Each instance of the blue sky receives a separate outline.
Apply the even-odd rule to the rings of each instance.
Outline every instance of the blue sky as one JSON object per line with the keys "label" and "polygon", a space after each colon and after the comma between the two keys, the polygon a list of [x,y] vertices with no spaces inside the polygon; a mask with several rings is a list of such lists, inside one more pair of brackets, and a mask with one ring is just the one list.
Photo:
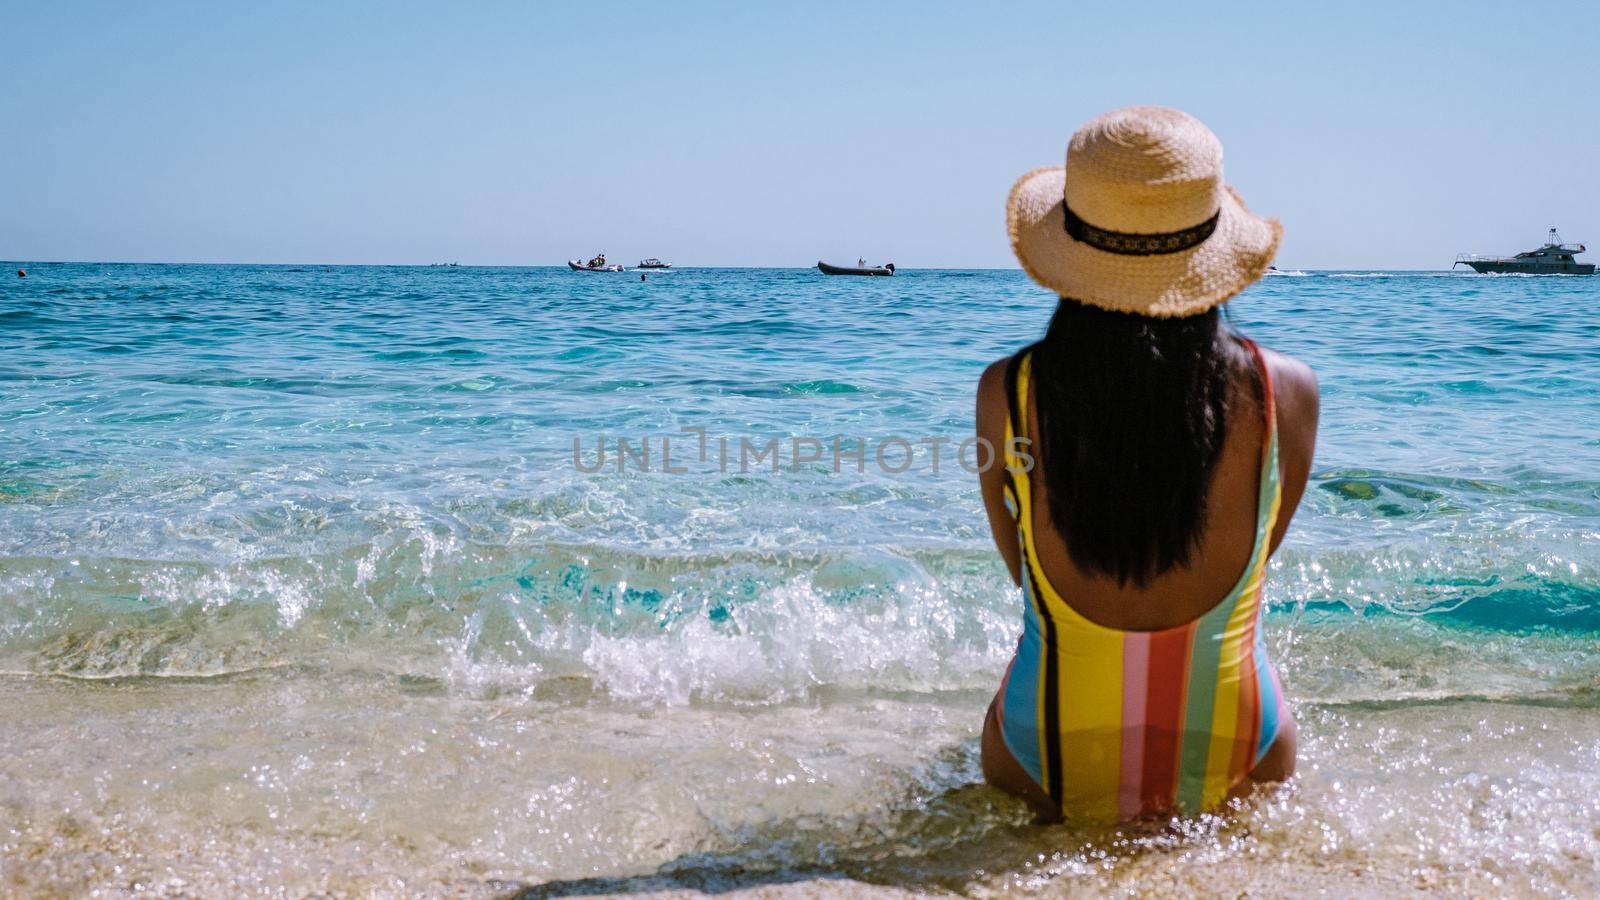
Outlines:
{"label": "blue sky", "polygon": [[1285,220],[1281,267],[1446,268],[1457,251],[1512,251],[1535,245],[1553,223],[1570,239],[1600,240],[1600,5],[1325,3],[1290,11],[1277,4],[1039,3],[724,4],[720,3],[223,4],[2,2],[5,50],[0,56],[0,258],[28,260],[548,264],[601,250],[628,264],[650,254],[688,265],[810,265],[818,259],[894,261],[903,266],[1014,267],[1003,229],[1003,199],[1016,175],[1060,159],[1071,130],[1095,113],[1136,102],[1174,105],[1202,117],[1224,141],[1228,176],[1254,209]]}

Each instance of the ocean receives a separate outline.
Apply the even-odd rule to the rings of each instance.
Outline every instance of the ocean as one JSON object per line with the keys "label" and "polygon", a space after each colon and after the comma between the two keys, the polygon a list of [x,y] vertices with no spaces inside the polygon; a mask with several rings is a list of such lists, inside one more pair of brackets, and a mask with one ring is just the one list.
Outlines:
{"label": "ocean", "polygon": [[1020,628],[1021,603],[994,551],[964,448],[981,368],[1043,332],[1055,300],[1015,271],[902,271],[887,279],[826,278],[812,270],[697,269],[606,275],[537,268],[38,264],[0,289],[0,893],[461,895],[731,890],[1126,896],[1153,892],[1569,894],[1600,888],[1600,279],[1412,272],[1295,272],[1269,276],[1228,305],[1235,328],[1314,367],[1324,389],[1318,453],[1309,490],[1269,574],[1267,631],[1301,735],[1299,776],[1223,815],[1104,831],[1034,826],[1022,805],[980,785],[976,738]]}

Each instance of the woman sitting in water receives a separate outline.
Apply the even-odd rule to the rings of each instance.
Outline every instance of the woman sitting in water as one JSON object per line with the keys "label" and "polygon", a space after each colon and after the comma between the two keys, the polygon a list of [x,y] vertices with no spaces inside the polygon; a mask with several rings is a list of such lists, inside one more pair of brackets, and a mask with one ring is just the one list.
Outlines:
{"label": "woman sitting in water", "polygon": [[1046,820],[1111,821],[1211,810],[1257,783],[1281,781],[1294,772],[1295,732],[1261,633],[1264,564],[1283,538],[1308,479],[1319,409],[1317,381],[1307,366],[1236,335],[1221,319],[1220,306],[1260,277],[1276,253],[1282,227],[1249,212],[1222,179],[1221,143],[1201,122],[1174,109],[1135,106],[1086,123],[1070,140],[1065,167],[1040,168],[1021,177],[1009,196],[1008,227],[1015,252],[1030,277],[1062,297],[1044,339],[988,367],[977,390],[977,430],[1005,459],[982,473],[981,486],[995,543],[1023,594],[1022,639],[984,722],[981,763],[988,783],[1024,799]]}

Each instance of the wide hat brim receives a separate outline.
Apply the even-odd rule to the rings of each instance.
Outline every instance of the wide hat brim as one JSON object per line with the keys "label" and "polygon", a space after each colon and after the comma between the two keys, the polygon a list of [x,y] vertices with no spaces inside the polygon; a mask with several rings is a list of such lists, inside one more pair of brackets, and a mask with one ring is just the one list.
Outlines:
{"label": "wide hat brim", "polygon": [[1021,177],[1012,188],[1007,205],[1007,225],[1012,247],[1024,270],[1034,281],[1062,296],[1100,308],[1161,318],[1195,315],[1225,302],[1263,276],[1278,250],[1282,232],[1281,223],[1252,214],[1231,187],[1223,190],[1216,230],[1199,245],[1185,251],[1153,255],[1125,255],[1104,251],[1075,240],[1065,231],[1065,166],[1035,168]]}

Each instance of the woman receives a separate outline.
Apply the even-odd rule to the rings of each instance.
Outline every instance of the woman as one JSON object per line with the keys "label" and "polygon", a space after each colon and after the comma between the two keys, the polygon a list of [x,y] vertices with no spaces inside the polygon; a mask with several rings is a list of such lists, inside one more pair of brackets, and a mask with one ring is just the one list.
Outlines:
{"label": "woman", "polygon": [[1038,169],[1019,179],[1008,201],[1008,226],[1014,250],[1030,277],[1062,298],[1044,339],[986,369],[977,396],[978,435],[1004,452],[1005,465],[989,466],[979,477],[994,540],[1024,598],[1023,634],[984,724],[982,763],[987,782],[1024,799],[1046,820],[1113,821],[1211,810],[1257,783],[1283,780],[1294,772],[1295,732],[1260,631],[1265,560],[1280,544],[1309,477],[1318,413],[1318,387],[1308,367],[1237,336],[1221,321],[1220,306],[1264,274],[1278,247],[1281,226],[1251,214],[1223,180],[1221,143],[1202,123],[1175,109],[1136,107],[1105,114],[1080,128],[1069,144],[1065,167]]}

